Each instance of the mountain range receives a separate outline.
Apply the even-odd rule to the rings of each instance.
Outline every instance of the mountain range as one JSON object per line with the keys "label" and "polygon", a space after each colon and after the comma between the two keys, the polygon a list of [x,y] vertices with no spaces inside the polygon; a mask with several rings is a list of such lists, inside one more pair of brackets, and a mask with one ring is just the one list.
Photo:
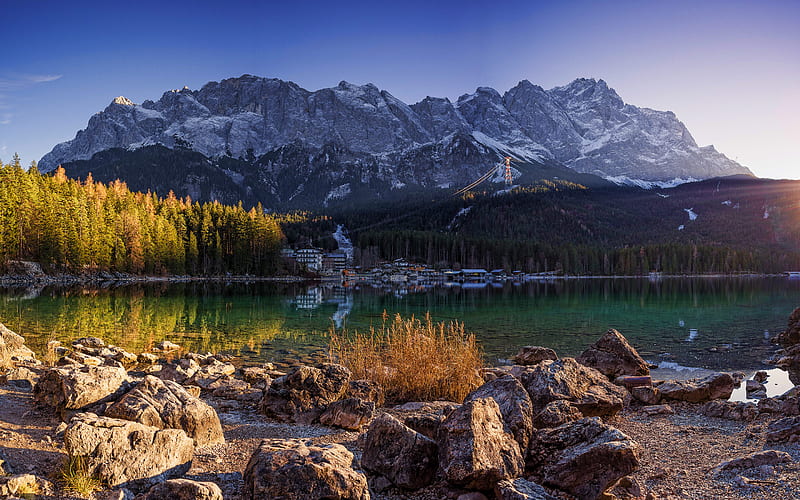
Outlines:
{"label": "mountain range", "polygon": [[[410,106],[372,84],[356,85],[345,83],[311,92],[289,81],[247,75],[208,83],[198,90],[182,89],[165,92],[159,100],[136,103],[118,96],[103,111],[96,113],[74,139],[57,145],[39,161],[39,170],[47,172],[61,164],[71,177],[85,177],[90,171],[96,180],[124,179],[132,189],[153,190],[227,202],[260,202],[271,208],[317,208],[354,199],[380,198],[397,191],[452,189],[471,183],[507,156],[513,157],[514,184],[528,184],[545,178],[565,180],[588,186],[627,183],[645,187],[675,185],[685,181],[752,173],[710,146],[700,147],[674,113],[629,105],[602,80],[580,78],[564,86],[546,90],[525,80],[503,94],[484,86],[453,101],[430,96]],[[500,189],[504,178],[500,170],[489,179]]]}

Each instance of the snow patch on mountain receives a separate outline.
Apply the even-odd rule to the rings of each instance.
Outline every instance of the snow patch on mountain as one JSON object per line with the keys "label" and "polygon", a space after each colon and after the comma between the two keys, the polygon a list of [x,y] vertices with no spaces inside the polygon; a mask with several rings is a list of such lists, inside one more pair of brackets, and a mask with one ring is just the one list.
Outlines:
{"label": "snow patch on mountain", "polygon": [[350,195],[351,191],[350,183],[345,183],[335,188],[330,190],[326,196],[324,202],[324,206],[328,206],[329,201],[334,200],[343,199]]}
{"label": "snow patch on mountain", "polygon": [[692,221],[696,220],[698,216],[698,214],[693,211],[693,208],[689,208],[687,209],[683,209],[688,215],[689,220]]}
{"label": "snow patch on mountain", "polygon": [[454,226],[455,226],[459,219],[467,215],[471,210],[473,206],[469,206],[464,208],[460,209],[447,226],[448,231],[452,230]]}
{"label": "snow patch on mountain", "polygon": [[650,181],[642,179],[635,179],[624,175],[620,176],[606,176],[605,179],[618,185],[625,185],[638,187],[649,190],[658,188],[663,189],[675,187],[682,184],[699,181],[701,179],[696,179],[691,177],[687,178],[674,178],[670,180],[660,181]]}

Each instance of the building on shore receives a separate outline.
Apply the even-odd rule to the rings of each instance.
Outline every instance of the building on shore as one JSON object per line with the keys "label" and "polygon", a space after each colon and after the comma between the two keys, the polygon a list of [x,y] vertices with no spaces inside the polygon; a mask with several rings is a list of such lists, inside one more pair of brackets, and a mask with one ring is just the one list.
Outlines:
{"label": "building on shore", "polygon": [[303,265],[308,271],[321,271],[323,267],[323,253],[321,250],[314,248],[303,248],[295,251],[294,253],[294,257],[297,263]]}

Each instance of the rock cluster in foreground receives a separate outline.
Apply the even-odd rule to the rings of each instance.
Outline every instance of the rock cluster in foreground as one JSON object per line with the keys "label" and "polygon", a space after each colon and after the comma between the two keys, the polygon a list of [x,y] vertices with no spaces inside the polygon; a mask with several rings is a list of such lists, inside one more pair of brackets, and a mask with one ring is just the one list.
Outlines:
{"label": "rock cluster in foreground", "polygon": [[[690,381],[651,381],[647,365],[619,332],[612,329],[578,358],[560,358],[545,348],[525,347],[515,359],[526,363],[485,370],[485,382],[460,402],[415,402],[384,408],[382,389],[371,381],[353,380],[350,371],[341,365],[298,366],[285,373],[268,366],[237,369],[223,356],[181,353],[176,345],[162,342],[153,353],[132,354],[92,337],[75,340],[70,349],[56,346],[62,356],[54,367],[46,367],[36,361],[17,335],[0,328],[8,362],[3,372],[7,383],[24,373],[39,404],[52,409],[64,422],[64,448],[71,457],[82,457],[90,473],[112,488],[122,488],[144,498],[222,498],[218,486],[184,478],[198,447],[221,445],[225,440],[217,412],[202,399],[208,395],[257,408],[262,418],[292,425],[330,425],[361,433],[354,450],[337,443],[317,444],[301,439],[265,439],[252,454],[242,476],[241,498],[330,499],[369,499],[393,488],[411,497],[429,488],[496,499],[607,498],[645,498],[640,485],[630,477],[639,467],[644,449],[634,440],[608,423],[608,419],[632,404],[657,414],[670,413],[669,402],[702,403],[701,410],[717,417],[749,419],[764,413],[785,415],[764,429],[770,442],[800,439],[800,408],[796,389],[778,398],[763,398],[756,404],[727,402],[735,383],[730,374],[721,373]],[[21,475],[0,479],[0,490],[9,495],[28,487],[50,492],[54,486],[43,479]],[[778,464],[792,460],[786,454],[767,452],[720,465],[720,471],[755,463]],[[0,457],[1,467],[12,468]]]}

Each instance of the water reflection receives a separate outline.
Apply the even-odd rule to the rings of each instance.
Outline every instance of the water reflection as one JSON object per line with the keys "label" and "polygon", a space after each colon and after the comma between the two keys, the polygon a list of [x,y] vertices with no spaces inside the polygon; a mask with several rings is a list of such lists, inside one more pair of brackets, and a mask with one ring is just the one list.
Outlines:
{"label": "water reflection", "polygon": [[684,366],[729,369],[755,369],[773,350],[768,333],[783,330],[790,312],[800,304],[800,281],[783,279],[663,279],[633,279],[544,280],[520,284],[511,282],[479,288],[396,284],[345,287],[329,284],[222,283],[140,284],[114,288],[48,287],[35,289],[20,287],[0,289],[0,322],[26,336],[34,349],[41,353],[48,340],[67,341],[79,336],[95,335],[132,350],[142,350],[164,338],[198,351],[226,351],[253,363],[285,357],[297,357],[327,346],[326,333],[331,326],[365,330],[380,325],[383,313],[421,316],[429,310],[434,320],[459,320],[480,337],[489,362],[510,358],[522,344],[551,346],[562,356],[576,355],[610,327],[620,330],[650,361],[668,360]]}

